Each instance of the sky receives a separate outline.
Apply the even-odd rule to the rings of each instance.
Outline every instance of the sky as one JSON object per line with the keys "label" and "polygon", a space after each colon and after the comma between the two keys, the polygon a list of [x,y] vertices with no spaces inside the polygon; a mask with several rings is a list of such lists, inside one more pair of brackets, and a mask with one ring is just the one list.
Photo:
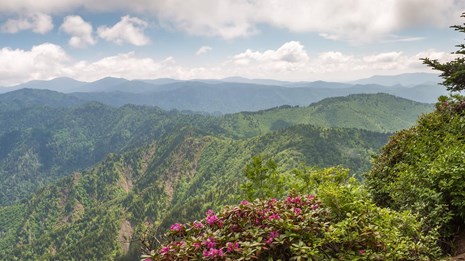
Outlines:
{"label": "sky", "polygon": [[260,78],[294,81],[348,81],[378,75],[392,75],[415,72],[431,72],[419,59],[428,57],[445,61],[452,59],[456,44],[463,43],[464,35],[448,27],[465,22],[460,16],[465,10],[465,0],[208,0],[0,0],[0,86],[10,86],[33,80],[47,80],[59,77],[69,77],[83,81],[92,81],[107,77],[120,77],[128,79],[149,79],[164,78],[187,79],[218,79],[235,76],[255,79]]}

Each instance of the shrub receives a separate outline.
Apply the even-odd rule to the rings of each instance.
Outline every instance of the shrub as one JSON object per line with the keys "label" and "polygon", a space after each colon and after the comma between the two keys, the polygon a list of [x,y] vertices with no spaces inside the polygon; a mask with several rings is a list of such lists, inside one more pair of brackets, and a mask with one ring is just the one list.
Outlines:
{"label": "shrub", "polygon": [[409,210],[422,216],[425,220],[423,230],[427,231],[438,228],[441,235],[440,239],[444,247],[449,250],[450,241],[455,234],[463,228],[465,217],[465,116],[465,98],[461,96],[446,97],[442,96],[436,106],[436,111],[422,116],[414,127],[400,132],[391,137],[387,145],[383,148],[381,153],[374,161],[372,170],[366,175],[366,184],[373,196],[376,203],[381,206],[388,207],[398,210]]}
{"label": "shrub", "polygon": [[358,186],[354,179],[346,185],[329,186],[321,191],[323,197],[317,198],[311,195],[291,195],[282,200],[272,199],[262,200],[258,199],[252,202],[244,201],[236,206],[226,206],[219,213],[207,212],[205,219],[185,224],[173,224],[166,236],[167,242],[157,247],[143,257],[149,260],[248,260],[254,259],[265,260],[328,260],[332,259],[343,260],[428,260],[437,256],[440,250],[433,243],[436,239],[433,234],[423,236],[419,229],[421,224],[408,212],[400,213],[377,207],[368,199],[362,187]]}

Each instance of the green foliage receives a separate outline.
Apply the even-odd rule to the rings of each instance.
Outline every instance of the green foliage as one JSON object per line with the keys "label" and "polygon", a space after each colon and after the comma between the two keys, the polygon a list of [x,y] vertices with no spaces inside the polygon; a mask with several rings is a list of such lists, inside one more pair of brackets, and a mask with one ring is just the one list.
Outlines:
{"label": "green foliage", "polygon": [[[156,234],[162,234],[174,222],[185,222],[200,217],[208,209],[218,209],[223,205],[236,203],[241,184],[246,180],[242,173],[253,154],[274,155],[262,162],[262,166],[284,178],[285,185],[272,191],[289,190],[293,179],[297,183],[293,170],[302,162],[317,166],[326,167],[336,164],[351,166],[357,171],[368,168],[370,155],[385,142],[387,135],[360,130],[340,129],[324,129],[311,126],[300,125],[266,135],[240,140],[205,135],[204,131],[186,127],[165,134],[150,144],[129,151],[121,155],[111,154],[103,161],[87,171],[78,172],[40,190],[24,207],[17,217],[19,225],[8,230],[16,244],[5,242],[5,256],[0,255],[0,259],[63,259],[74,256],[84,259],[115,259],[126,254],[122,249],[122,241],[119,237],[125,221],[129,222],[133,230],[129,242],[137,240],[144,224],[150,223]],[[345,153],[350,148],[358,153]],[[267,161],[276,162],[277,166],[271,163],[267,165]],[[130,249],[138,248],[131,244]]]}
{"label": "green foliage", "polygon": [[[369,169],[371,156],[386,142],[388,135],[359,129],[325,128],[308,125],[296,125],[287,121],[293,118],[288,112],[281,114],[280,110],[271,110],[275,115],[269,119],[285,121],[275,124],[279,130],[274,131],[251,125],[245,129],[226,129],[222,127],[229,116],[216,118],[207,116],[182,114],[174,111],[165,112],[155,108],[132,106],[113,108],[95,103],[66,108],[34,107],[0,112],[0,197],[3,205],[21,200],[25,203],[1,208],[0,219],[2,237],[0,241],[0,260],[61,260],[65,259],[104,260],[124,259],[137,255],[138,244],[132,243],[128,247],[121,242],[134,242],[141,234],[144,226],[151,226],[159,236],[174,222],[187,222],[193,219],[200,219],[207,209],[219,210],[224,205],[237,203],[240,187],[247,179],[241,174],[253,155],[271,155],[250,165],[252,183],[261,184],[260,176],[267,176],[259,191],[253,186],[255,195],[283,197],[293,188],[301,194],[318,193],[319,184],[345,181],[349,176],[348,170],[340,171],[336,168],[320,170],[320,168],[340,165],[351,169],[350,175],[357,174]],[[332,104],[320,103],[320,109]],[[255,167],[265,171],[252,173]],[[376,97],[366,96],[367,101]],[[313,167],[302,167],[301,163]],[[292,109],[285,106],[282,110]]]}
{"label": "green foliage", "polygon": [[156,108],[142,107],[129,105],[119,108],[112,108],[98,103],[92,103],[69,108],[28,107],[17,110],[0,110],[0,185],[0,205],[7,205],[27,198],[38,189],[78,170],[82,170],[90,167],[102,160],[110,153],[122,153],[138,147],[159,138],[164,134],[185,125],[209,126],[206,131],[219,132],[214,127],[215,118],[198,115],[186,115],[176,112],[166,112]]}
{"label": "green foliage", "polygon": [[[455,53],[458,57],[451,61],[443,63],[439,62],[437,59],[423,58],[423,63],[431,67],[435,70],[441,71],[441,76],[443,80],[442,84],[446,87],[448,91],[461,91],[465,89],[465,44],[460,44],[456,46],[459,48]],[[450,26],[460,32],[465,33],[465,23],[461,25]],[[461,17],[465,17],[465,13],[463,13]]]}
{"label": "green foliage", "polygon": [[465,130],[465,98],[460,96],[441,97],[434,112],[427,115],[422,116],[414,127],[400,132],[390,138],[388,143],[374,162],[372,170],[366,175],[366,183],[378,204],[398,210],[409,210],[422,216],[425,220],[424,230],[432,230],[438,226],[445,249],[450,249],[448,241],[459,231],[464,228],[465,218],[465,189],[463,185],[465,181],[465,143],[463,134]]}
{"label": "green foliage", "polygon": [[316,176],[315,184],[320,182],[319,191],[322,195],[316,198],[311,195],[292,195],[282,200],[270,199],[266,200],[242,201],[238,206],[227,206],[216,214],[210,210],[204,219],[184,224],[174,223],[166,235],[166,242],[160,246],[154,247],[152,238],[145,238],[144,242],[147,249],[154,249],[142,257],[152,260],[250,260],[255,259],[266,260],[428,260],[438,257],[440,250],[435,244],[436,234],[423,235],[420,230],[420,224],[409,212],[400,213],[378,207],[370,201],[365,191],[352,179],[339,180],[346,174],[342,173],[334,182],[330,178],[318,179],[327,175],[323,173]]}
{"label": "green foliage", "polygon": [[278,195],[278,197],[282,196],[284,189],[284,177],[277,172],[277,165],[275,161],[271,159],[265,162],[262,156],[256,156],[252,158],[250,163],[245,166],[244,173],[248,181],[241,185],[241,189],[245,192],[247,200],[253,200],[257,198],[261,199],[268,198],[273,196]]}
{"label": "green foliage", "polygon": [[224,116],[221,123],[221,127],[237,137],[248,137],[262,134],[300,124],[310,124],[315,126],[331,128],[335,127],[342,128],[356,128],[379,132],[394,132],[411,126],[420,114],[432,111],[434,107],[429,104],[424,104],[396,97],[391,95],[379,93],[380,94],[368,94],[350,95],[346,97],[329,98],[305,107],[297,107],[283,106],[278,108],[255,112],[245,112]]}

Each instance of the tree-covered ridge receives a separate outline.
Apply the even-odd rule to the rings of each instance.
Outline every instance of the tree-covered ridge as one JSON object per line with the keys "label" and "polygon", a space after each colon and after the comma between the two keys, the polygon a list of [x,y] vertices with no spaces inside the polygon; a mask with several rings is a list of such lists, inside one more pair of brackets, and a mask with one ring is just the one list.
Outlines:
{"label": "tree-covered ridge", "polygon": [[[197,115],[186,115],[175,111],[166,112],[156,108],[129,105],[119,108],[114,108],[97,103],[90,103],[74,107],[64,108],[39,107],[34,106],[17,110],[6,110],[0,111],[0,173],[0,205],[5,205],[26,198],[37,189],[77,170],[81,170],[90,167],[104,158],[109,152],[120,153],[129,149],[138,147],[160,137],[164,134],[185,125],[214,126],[214,118]],[[215,127],[207,127],[206,131],[216,132]]]}
{"label": "tree-covered ridge", "polygon": [[298,124],[310,124],[323,127],[337,127],[356,128],[382,132],[394,132],[411,126],[418,116],[433,110],[432,105],[415,102],[390,95],[381,93],[379,94],[368,94],[352,95],[345,97],[331,98],[303,107],[284,106],[272,109],[256,112],[246,112],[229,115],[224,116],[221,126],[225,129],[233,133],[238,136],[249,136],[267,132],[284,128]]}
{"label": "tree-covered ridge", "polygon": [[[388,139],[386,134],[353,129],[328,129],[305,125],[300,125],[253,138],[237,140],[225,137],[206,135],[202,130],[186,127],[168,133],[146,145],[120,155],[112,154],[88,171],[78,172],[42,189],[23,205],[14,210],[18,221],[2,231],[5,237],[0,240],[0,259],[18,259],[77,260],[90,259],[109,260],[128,252],[137,258],[139,245],[133,243],[130,248],[128,242],[136,239],[147,224],[162,232],[174,221],[186,221],[200,216],[209,208],[216,209],[225,204],[236,202],[244,179],[241,171],[253,155],[259,154],[268,155],[280,164],[279,170],[291,178],[290,168],[297,168],[303,163],[324,167],[334,165],[348,166],[357,171],[366,170],[369,166],[370,156]],[[5,221],[11,216],[6,214]]]}
{"label": "tree-covered ridge", "polygon": [[[413,121],[414,116],[429,110],[429,106],[382,94],[372,95],[355,95],[344,98],[329,99],[308,107],[296,108],[285,107],[254,113],[242,113],[219,117],[186,114],[175,111],[165,111],[152,107],[128,105],[118,108],[110,107],[99,103],[75,104],[63,100],[54,107],[44,106],[50,104],[46,99],[43,105],[39,105],[44,95],[52,95],[49,99],[53,101],[64,99],[60,93],[34,90],[22,90],[28,92],[38,92],[37,99],[29,103],[25,102],[19,106],[7,106],[9,109],[0,109],[0,195],[0,205],[6,205],[26,198],[37,189],[77,170],[82,170],[89,167],[103,159],[110,152],[123,152],[160,138],[164,134],[185,126],[193,126],[207,134],[218,135],[222,137],[251,137],[298,124],[310,124],[327,127],[352,127],[377,131],[381,130],[385,131],[396,130]],[[26,95],[18,90],[19,98],[11,94],[4,94],[3,100],[13,102]],[[389,109],[393,115],[386,114]]]}

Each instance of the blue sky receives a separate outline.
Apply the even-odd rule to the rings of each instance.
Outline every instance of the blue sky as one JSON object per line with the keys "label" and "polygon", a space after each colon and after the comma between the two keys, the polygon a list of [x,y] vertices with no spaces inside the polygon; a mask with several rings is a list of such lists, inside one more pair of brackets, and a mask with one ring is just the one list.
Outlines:
{"label": "blue sky", "polygon": [[40,1],[33,0],[1,0],[0,5],[0,86],[8,86],[32,80],[46,80],[58,77],[69,77],[84,81],[92,81],[108,76],[135,79],[174,78],[178,79],[219,78],[234,76],[299,81],[325,80],[330,81],[347,81],[377,75],[390,75],[412,72],[430,71],[418,59],[422,57],[431,57],[446,61],[452,58],[450,53],[455,50],[454,45],[463,42],[464,36],[450,29],[450,25],[461,23],[460,14],[465,11],[465,1],[457,0],[275,0],[83,0]]}

